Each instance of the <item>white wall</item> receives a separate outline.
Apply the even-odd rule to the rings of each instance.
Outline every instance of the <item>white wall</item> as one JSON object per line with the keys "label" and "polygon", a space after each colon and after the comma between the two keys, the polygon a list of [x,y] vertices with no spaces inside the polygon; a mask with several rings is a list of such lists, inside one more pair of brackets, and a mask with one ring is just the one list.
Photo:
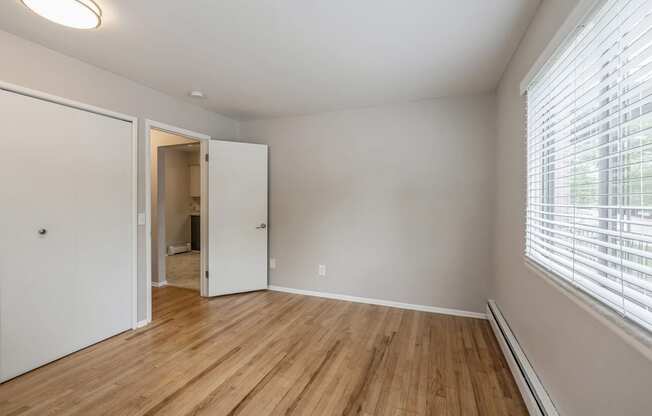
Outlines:
{"label": "white wall", "polygon": [[[139,121],[139,211],[144,211],[145,202],[144,189],[144,120],[147,118],[206,134],[216,138],[232,138],[238,135],[238,122],[180,101],[129,80],[63,55],[0,30],[0,80],[138,117]],[[138,320],[145,319],[145,297],[146,291],[145,266],[144,245],[145,239],[144,226],[139,226],[139,255]]]}
{"label": "white wall", "polygon": [[[463,98],[432,100],[401,105],[322,114],[311,116],[255,121],[242,124],[242,138],[270,145],[270,256],[276,258],[277,268],[270,273],[271,284],[288,287],[480,312],[484,310],[491,267],[492,170],[495,116],[493,95]],[[318,278],[318,263],[327,265],[327,278]]]}
{"label": "white wall", "polygon": [[566,0],[547,0],[542,3],[534,20],[502,79],[497,93],[498,125],[496,164],[497,169],[494,247],[494,277],[491,294],[497,301],[531,362],[563,416],[642,416],[652,414],[652,363],[602,322],[582,308],[525,266],[523,261],[524,243],[525,165],[525,100],[519,93],[519,83],[577,2]]}

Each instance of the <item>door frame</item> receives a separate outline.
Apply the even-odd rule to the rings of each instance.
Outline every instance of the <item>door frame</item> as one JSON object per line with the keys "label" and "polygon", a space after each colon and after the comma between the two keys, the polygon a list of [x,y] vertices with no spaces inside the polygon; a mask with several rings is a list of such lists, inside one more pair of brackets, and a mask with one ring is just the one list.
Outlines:
{"label": "door frame", "polygon": [[132,162],[132,179],[131,183],[132,203],[131,229],[132,275],[132,297],[131,306],[132,330],[138,327],[137,315],[138,283],[138,165],[138,118],[134,116],[128,115],[88,104],[32,89],[13,84],[0,80],[0,90],[25,96],[87,112],[131,123],[132,129],[132,144],[131,148]]}
{"label": "door frame", "polygon": [[[208,142],[212,138],[205,134],[196,132],[149,119],[145,119],[145,126],[145,230],[146,242],[145,246],[146,272],[146,323],[150,323],[152,319],[152,246],[151,242],[152,236],[152,175],[151,171],[152,165],[151,130],[153,129],[186,137],[200,142],[200,152],[202,156],[201,171],[201,191],[202,197],[200,203],[201,228],[200,277],[205,275],[207,267],[208,253],[207,225],[208,203],[206,196],[208,195],[207,176],[207,167],[203,157],[208,151]],[[204,297],[207,292],[206,279],[200,278],[200,295]]]}

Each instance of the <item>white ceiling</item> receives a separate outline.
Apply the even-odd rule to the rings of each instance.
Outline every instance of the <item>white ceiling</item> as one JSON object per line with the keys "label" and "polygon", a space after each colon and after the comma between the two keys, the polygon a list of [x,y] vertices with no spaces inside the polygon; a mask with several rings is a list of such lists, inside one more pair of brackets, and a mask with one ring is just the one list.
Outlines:
{"label": "white ceiling", "polygon": [[[96,0],[103,10],[104,23],[99,30],[81,31],[62,27],[40,18],[28,10],[18,0],[0,1],[0,28],[169,94],[234,118],[247,119],[304,114],[445,96],[488,92],[494,90],[509,60],[537,7],[538,0]],[[207,98],[199,101],[186,96],[191,89],[202,89]]]}

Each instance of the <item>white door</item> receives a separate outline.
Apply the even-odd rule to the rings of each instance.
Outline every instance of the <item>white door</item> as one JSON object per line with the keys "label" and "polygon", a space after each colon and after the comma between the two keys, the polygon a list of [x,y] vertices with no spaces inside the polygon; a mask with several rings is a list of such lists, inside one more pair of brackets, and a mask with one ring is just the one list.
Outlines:
{"label": "white door", "polygon": [[133,263],[132,235],[134,224],[132,185],[132,127],[131,123],[9,92],[0,89],[0,381],[6,380],[128,329],[132,327]]}
{"label": "white door", "polygon": [[208,295],[213,296],[258,290],[267,288],[267,259],[268,167],[268,155],[267,146],[263,145],[211,140],[209,144],[208,213]]}

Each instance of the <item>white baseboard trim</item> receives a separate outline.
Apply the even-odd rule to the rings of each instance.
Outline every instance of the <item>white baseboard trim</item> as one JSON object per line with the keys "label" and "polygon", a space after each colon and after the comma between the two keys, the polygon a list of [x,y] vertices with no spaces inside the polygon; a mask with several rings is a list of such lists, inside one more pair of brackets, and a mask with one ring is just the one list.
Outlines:
{"label": "white baseboard trim", "polygon": [[559,416],[557,411],[547,392],[520,346],[516,338],[502,314],[495,301],[489,300],[487,307],[487,316],[490,322],[491,326],[516,382],[530,415],[535,416]]}
{"label": "white baseboard trim", "polygon": [[136,329],[141,328],[149,324],[150,323],[146,320],[141,320],[143,321],[138,321],[133,329]]}
{"label": "white baseboard trim", "polygon": [[403,309],[450,315],[482,319],[487,319],[486,314],[461,310],[431,306],[404,303],[392,301],[360,297],[323,292],[305,290],[269,285],[268,290],[311,296],[339,300],[398,308]]}
{"label": "white baseboard trim", "polygon": [[167,281],[160,282],[156,282],[152,281],[152,286],[157,288],[164,287],[168,285]]}

